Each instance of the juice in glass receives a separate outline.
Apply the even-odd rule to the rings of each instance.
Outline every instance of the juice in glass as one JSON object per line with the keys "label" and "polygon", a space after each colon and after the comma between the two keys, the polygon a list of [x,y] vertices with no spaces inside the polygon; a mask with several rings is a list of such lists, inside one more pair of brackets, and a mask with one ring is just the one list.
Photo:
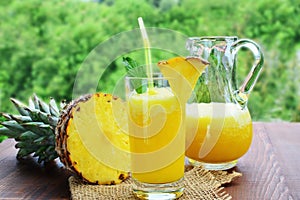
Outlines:
{"label": "juice in glass", "polygon": [[189,159],[190,162],[196,165],[202,165],[208,169],[216,169],[220,168],[223,169],[230,168],[236,164],[238,158],[244,155],[250,147],[252,139],[252,122],[248,109],[241,109],[238,105],[231,103],[194,103],[187,105],[186,122],[186,135],[187,133],[186,142],[186,155]]}
{"label": "juice in glass", "polygon": [[[148,199],[162,195],[161,198],[169,194],[168,198],[173,199],[177,198],[182,195],[183,189],[184,164],[185,152],[185,104],[183,107],[168,85],[164,86],[160,86],[146,89],[148,90],[140,94],[134,91],[132,91],[127,95],[129,126],[132,176],[135,182],[134,191],[138,197]],[[154,78],[154,82],[158,81]]]}

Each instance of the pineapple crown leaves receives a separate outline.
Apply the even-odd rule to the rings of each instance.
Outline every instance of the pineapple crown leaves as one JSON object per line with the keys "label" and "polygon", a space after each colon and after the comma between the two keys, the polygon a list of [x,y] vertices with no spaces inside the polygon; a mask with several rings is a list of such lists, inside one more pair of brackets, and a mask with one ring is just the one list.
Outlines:
{"label": "pineapple crown leaves", "polygon": [[[10,138],[14,138],[18,143],[14,146],[19,149],[17,154],[17,158],[22,158],[34,153],[33,156],[38,158],[38,162],[48,162],[58,157],[58,156],[55,150],[55,128],[57,124],[60,114],[59,109],[54,99],[50,98],[49,104],[47,104],[41,100],[34,94],[32,98],[30,98],[28,106],[16,99],[12,98],[11,97],[11,101],[19,113],[19,115],[16,115],[8,113],[0,113],[0,115],[7,119],[1,123],[4,126],[0,128],[0,135],[6,136]],[[65,107],[65,101],[60,105]]]}

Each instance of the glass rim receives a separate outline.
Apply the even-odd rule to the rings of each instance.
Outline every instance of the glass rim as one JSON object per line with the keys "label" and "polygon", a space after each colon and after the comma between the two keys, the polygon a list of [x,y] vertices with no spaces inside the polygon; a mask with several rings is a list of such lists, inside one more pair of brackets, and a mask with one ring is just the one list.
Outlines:
{"label": "glass rim", "polygon": [[153,75],[159,75],[159,77],[151,76],[153,77],[137,77],[129,76],[125,76],[125,80],[165,80],[167,81],[171,79],[176,79],[173,77],[167,77],[163,76],[163,74],[159,72],[155,72],[157,73],[153,73]]}

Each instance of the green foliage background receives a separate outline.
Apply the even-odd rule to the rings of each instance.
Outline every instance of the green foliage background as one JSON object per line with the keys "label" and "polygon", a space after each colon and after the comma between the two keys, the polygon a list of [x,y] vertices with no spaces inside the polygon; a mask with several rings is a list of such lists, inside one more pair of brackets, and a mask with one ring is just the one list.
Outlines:
{"label": "green foliage background", "polygon": [[[46,100],[51,96],[59,100],[65,99],[70,100],[77,71],[86,57],[94,47],[116,34],[124,31],[128,31],[138,27],[137,18],[142,15],[147,27],[169,28],[189,36],[220,35],[236,35],[240,38],[250,38],[261,45],[265,54],[265,63],[263,71],[250,97],[249,106],[254,121],[271,121],[275,120],[300,121],[300,19],[300,4],[298,0],[233,0],[229,1],[217,0],[212,1],[198,0],[126,0],[105,0],[98,2],[74,0],[53,0],[49,1],[33,0],[13,0],[9,1],[0,1],[0,101],[1,111],[13,111],[9,97],[13,97],[26,101],[31,94],[35,93]],[[117,59],[105,73],[108,78],[99,84],[99,90],[110,91],[118,77],[124,73],[122,63]],[[250,69],[252,59],[248,52],[242,52],[239,61],[240,65],[239,70],[241,81]],[[154,53],[154,60],[165,59],[162,54]]]}

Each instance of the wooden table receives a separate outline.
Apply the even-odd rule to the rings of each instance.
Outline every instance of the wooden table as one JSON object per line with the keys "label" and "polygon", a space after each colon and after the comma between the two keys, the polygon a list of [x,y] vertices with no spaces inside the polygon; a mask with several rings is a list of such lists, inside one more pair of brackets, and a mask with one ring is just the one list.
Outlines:
{"label": "wooden table", "polygon": [[[268,123],[256,122],[254,125],[254,137],[252,145],[248,152],[239,162],[235,170],[241,172],[244,176],[225,186],[225,190],[235,199],[253,199],[257,200],[270,199],[278,200],[281,199],[300,199],[300,123]],[[68,199],[70,197],[67,178],[71,175],[65,171],[60,164],[55,163],[51,165],[43,166],[38,165],[34,159],[29,159],[17,161],[15,157],[16,153],[13,140],[6,140],[0,144],[0,199]]]}

